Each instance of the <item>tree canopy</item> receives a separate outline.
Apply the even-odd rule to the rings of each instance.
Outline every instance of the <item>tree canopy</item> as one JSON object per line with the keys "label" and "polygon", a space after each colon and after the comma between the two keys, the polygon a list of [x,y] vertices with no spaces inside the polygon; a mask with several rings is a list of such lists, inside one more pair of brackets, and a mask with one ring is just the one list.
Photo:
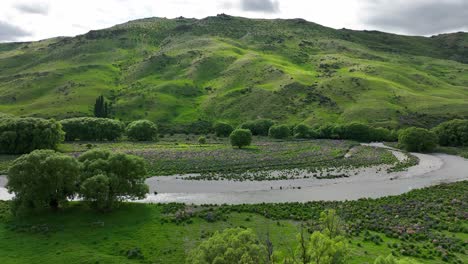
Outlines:
{"label": "tree canopy", "polygon": [[126,131],[128,138],[132,140],[139,141],[151,141],[155,139],[156,139],[158,131],[156,124],[148,120],[139,120],[131,122],[128,126],[127,125]]}
{"label": "tree canopy", "polygon": [[121,200],[128,200],[143,199],[148,192],[148,187],[144,181],[147,174],[146,165],[143,159],[136,156],[120,153],[112,153],[108,151],[100,150],[90,150],[79,157],[78,159],[82,166],[80,193],[84,200],[89,202],[95,207],[100,210],[110,210],[116,206]]}
{"label": "tree canopy", "polygon": [[56,149],[59,143],[63,141],[64,137],[64,132],[60,123],[52,119],[48,120],[39,118],[8,118],[0,118],[0,153],[11,154],[22,154],[30,152],[37,149]]}
{"label": "tree canopy", "polygon": [[250,130],[246,129],[236,129],[231,133],[230,138],[231,145],[236,147],[241,148],[245,146],[249,146],[251,144],[252,138],[252,134]]}
{"label": "tree canopy", "polygon": [[210,264],[214,263],[219,264],[230,264],[234,263],[241,264],[262,264],[266,263],[267,252],[265,246],[261,244],[256,234],[251,229],[234,228],[230,229],[226,229],[221,232],[217,232],[208,239],[204,241],[196,248],[191,252],[187,258],[187,263],[192,264]]}
{"label": "tree canopy", "polygon": [[73,198],[77,190],[77,186],[80,172],[78,163],[75,158],[49,150],[35,150],[29,154],[23,155],[14,161],[8,172],[8,180],[7,189],[11,192],[15,193],[14,203],[16,209],[29,209],[49,207],[56,208],[67,200],[67,198]]}

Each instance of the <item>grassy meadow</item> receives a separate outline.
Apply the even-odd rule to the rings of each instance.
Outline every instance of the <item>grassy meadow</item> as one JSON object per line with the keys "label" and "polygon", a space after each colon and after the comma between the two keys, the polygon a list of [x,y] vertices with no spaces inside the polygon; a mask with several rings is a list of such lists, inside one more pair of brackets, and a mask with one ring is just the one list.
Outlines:
{"label": "grassy meadow", "polygon": [[[296,236],[301,231],[301,224],[310,231],[315,229],[320,212],[326,208],[335,208],[346,223],[347,237],[351,257],[350,263],[362,264],[371,263],[379,255],[393,254],[416,259],[422,263],[466,263],[468,259],[466,252],[467,224],[465,216],[468,186],[467,181],[417,190],[400,196],[344,202],[315,202],[305,203],[222,206],[194,206],[178,204],[145,204],[127,203],[111,213],[100,214],[90,210],[85,204],[76,202],[59,211],[53,212],[48,211],[38,212],[27,217],[13,217],[8,210],[9,202],[0,202],[0,263],[184,263],[186,254],[215,231],[231,227],[252,227],[263,240],[268,234],[276,249],[289,252],[297,247]],[[131,251],[140,252],[135,259]]]}

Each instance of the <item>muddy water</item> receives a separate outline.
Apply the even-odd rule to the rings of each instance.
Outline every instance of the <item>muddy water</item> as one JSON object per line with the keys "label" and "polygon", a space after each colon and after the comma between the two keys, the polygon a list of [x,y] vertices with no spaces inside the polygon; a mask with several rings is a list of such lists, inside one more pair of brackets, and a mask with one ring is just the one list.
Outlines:
{"label": "muddy water", "polygon": [[[468,179],[468,160],[457,156],[442,154],[426,154],[412,153],[420,159],[420,163],[403,172],[386,173],[386,165],[345,171],[349,178],[328,179],[304,178],[285,180],[261,181],[246,181],[242,182],[225,180],[208,181],[187,180],[183,177],[196,176],[196,174],[153,177],[146,180],[150,188],[150,195],[140,202],[152,203],[167,202],[178,202],[198,204],[228,204],[286,202],[302,202],[318,200],[350,200],[362,198],[374,198],[391,195],[397,195],[414,189],[421,188],[446,182],[454,182]],[[406,159],[406,155],[396,150],[389,149],[400,161]],[[12,195],[8,194],[4,188],[0,188],[0,199],[11,199]],[[299,171],[300,176],[314,176],[305,171]],[[0,176],[0,186],[4,186],[6,180]],[[381,144],[371,144],[375,147],[385,147]]]}

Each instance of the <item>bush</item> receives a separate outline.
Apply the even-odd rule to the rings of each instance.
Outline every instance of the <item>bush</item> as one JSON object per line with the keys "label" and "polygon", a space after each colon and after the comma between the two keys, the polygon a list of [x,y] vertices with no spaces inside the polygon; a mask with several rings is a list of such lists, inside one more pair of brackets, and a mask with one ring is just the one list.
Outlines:
{"label": "bush", "polygon": [[14,161],[8,172],[8,177],[7,189],[11,192],[15,192],[14,205],[15,210],[22,209],[28,209],[49,207],[56,208],[69,198],[73,198],[75,193],[80,171],[78,162],[72,157],[58,153],[52,150],[35,150],[29,154],[23,155]]}
{"label": "bush", "polygon": [[274,125],[269,128],[269,136],[276,139],[284,139],[289,137],[291,133],[290,128],[286,125]]}
{"label": "bush", "polygon": [[221,122],[217,122],[214,126],[213,128],[215,133],[217,137],[228,137],[231,133],[233,131],[233,127],[230,125],[226,123]]}
{"label": "bush", "polygon": [[37,118],[10,118],[0,118],[0,153],[9,154],[22,154],[30,152],[37,149],[56,149],[59,143],[63,141],[64,137],[64,133],[60,124],[60,123],[54,120],[48,120]]}
{"label": "bush", "polygon": [[121,137],[124,131],[124,125],[120,121],[104,118],[100,118],[83,117],[77,118],[65,119],[61,121],[62,126],[65,133],[65,139],[68,141],[80,140],[91,141],[98,141],[107,140],[112,141],[117,139]]}
{"label": "bush", "polygon": [[398,135],[394,131],[390,131],[390,130],[386,128],[379,127],[377,128],[371,128],[370,131],[370,141],[381,141],[394,142],[398,140]]}
{"label": "bush", "polygon": [[82,170],[80,191],[80,195],[84,200],[89,202],[96,208],[100,210],[111,210],[119,202],[126,199],[134,200],[137,199],[143,199],[148,191],[148,187],[144,181],[147,174],[146,165],[143,159],[136,156],[120,153],[114,154],[107,151],[99,150],[90,150],[79,157],[78,159],[81,164]]}
{"label": "bush", "polygon": [[372,141],[373,137],[373,133],[372,128],[367,125],[359,123],[349,123],[351,124],[346,124],[339,127],[339,132],[338,133],[341,139],[346,139],[355,140],[361,142],[368,142]]}
{"label": "bush", "polygon": [[468,146],[468,120],[456,119],[442,123],[432,130],[438,135],[439,139],[439,144],[443,146],[452,146],[456,147],[461,146]]}
{"label": "bush", "polygon": [[212,132],[212,128],[213,126],[211,122],[209,121],[202,120],[198,120],[188,125],[185,130],[186,133],[190,133],[198,135],[203,134],[208,134]]}
{"label": "bush", "polygon": [[398,140],[400,147],[401,147],[408,151],[417,152],[429,152],[433,150],[436,146],[438,141],[436,134],[426,129],[420,128],[412,127],[400,131]]}
{"label": "bush", "polygon": [[217,263],[221,264],[236,263],[246,264],[249,263],[254,263],[259,264],[266,263],[267,250],[260,242],[256,234],[250,229],[233,228],[231,229],[226,229],[222,232],[217,232],[211,237],[202,243],[190,253],[187,259],[187,263]]}
{"label": "bush", "polygon": [[250,130],[246,129],[236,129],[231,133],[230,138],[231,145],[236,147],[241,148],[244,146],[248,146],[251,144],[252,138],[252,134]]}
{"label": "bush", "polygon": [[294,137],[296,138],[305,139],[309,139],[316,138],[318,137],[318,133],[309,126],[304,124],[298,124],[298,125],[294,127],[293,132]]}
{"label": "bush", "polygon": [[359,123],[351,123],[349,124],[339,125],[327,124],[320,127],[317,131],[317,136],[321,138],[338,139],[342,139],[353,140],[361,142],[382,141],[396,141],[397,137],[395,133],[385,128],[374,128],[368,125]]}
{"label": "bush", "polygon": [[339,130],[336,125],[330,124],[325,124],[321,126],[316,130],[316,131],[319,138],[330,139],[337,139],[340,137],[338,133],[338,129]]}
{"label": "bush", "polygon": [[252,133],[253,135],[268,136],[269,131],[270,127],[274,125],[273,121],[269,119],[256,119],[258,120],[249,121],[244,123],[239,126],[243,129],[249,129]]}
{"label": "bush", "polygon": [[148,120],[137,120],[139,121],[134,121],[129,124],[126,129],[126,133],[129,139],[136,141],[151,141],[157,138],[157,134],[158,130],[156,124]]}
{"label": "bush", "polygon": [[198,143],[201,144],[206,144],[206,138],[203,136],[202,136],[198,138]]}

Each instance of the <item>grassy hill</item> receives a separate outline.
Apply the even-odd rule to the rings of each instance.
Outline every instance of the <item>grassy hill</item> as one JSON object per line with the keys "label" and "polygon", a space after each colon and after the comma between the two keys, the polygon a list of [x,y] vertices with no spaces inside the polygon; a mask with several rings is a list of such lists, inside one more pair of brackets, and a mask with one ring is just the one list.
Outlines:
{"label": "grassy hill", "polygon": [[289,123],[313,123],[358,121],[393,127],[408,123],[434,123],[454,115],[468,116],[468,33],[445,34],[428,38],[404,36],[372,31],[335,30],[299,19],[281,20],[249,19],[224,15],[199,20],[182,18],[174,19],[151,18],[134,21],[71,38],[55,38],[36,42],[0,44],[0,112],[24,116],[63,117],[92,115],[92,106],[96,97],[102,94],[112,102],[116,117],[125,120],[145,118],[162,123],[185,124],[200,120],[225,120],[236,124],[243,121],[260,117],[270,118]]}

